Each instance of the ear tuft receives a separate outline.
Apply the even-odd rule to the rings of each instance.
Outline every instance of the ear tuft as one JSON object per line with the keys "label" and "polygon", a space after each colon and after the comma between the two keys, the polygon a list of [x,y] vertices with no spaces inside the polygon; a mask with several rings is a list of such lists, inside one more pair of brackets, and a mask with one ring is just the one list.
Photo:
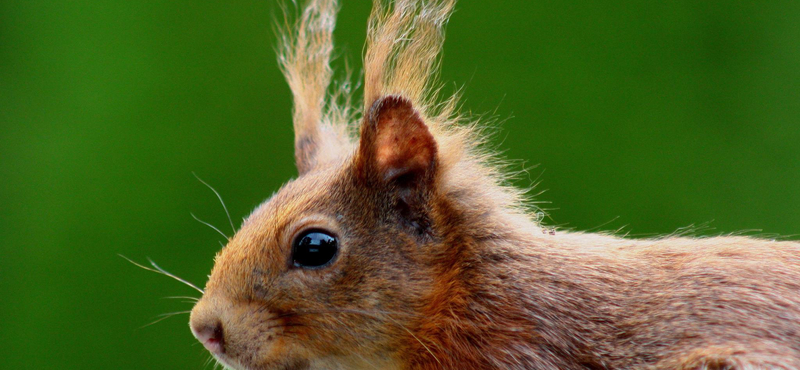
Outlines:
{"label": "ear tuft", "polygon": [[374,102],[370,109],[363,126],[359,151],[359,166],[366,170],[368,176],[375,177],[384,182],[395,182],[404,187],[431,182],[436,166],[437,146],[435,140],[422,119],[409,100],[403,97],[391,95],[380,98]]}

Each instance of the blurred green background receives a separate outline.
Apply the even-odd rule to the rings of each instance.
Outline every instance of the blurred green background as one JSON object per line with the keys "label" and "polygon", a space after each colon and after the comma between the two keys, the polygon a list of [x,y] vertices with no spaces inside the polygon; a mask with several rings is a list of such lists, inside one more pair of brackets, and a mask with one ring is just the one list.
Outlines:
{"label": "blurred green background", "polygon": [[[120,253],[142,262],[149,256],[170,271],[203,285],[222,237],[189,217],[190,212],[228,232],[226,217],[213,193],[192,176],[193,171],[218,189],[237,222],[293,175],[290,95],[276,64],[271,18],[279,13],[275,0],[216,2],[178,0],[128,1],[3,0],[0,4],[0,248],[0,341],[4,369],[203,369],[208,356],[190,335],[185,314],[142,329],[161,313],[188,310],[191,305],[161,298],[195,293],[175,281],[136,268],[116,255]],[[800,232],[800,4],[795,0],[753,1],[465,1],[461,1],[448,29],[442,80],[465,86],[465,109],[477,113],[491,112],[502,121],[495,141],[509,158],[524,159],[529,174],[518,182],[524,187],[537,180],[543,207],[551,209],[548,223],[584,230],[621,228],[635,235],[665,234],[684,226],[712,221],[708,234],[754,229],[786,235]],[[336,35],[341,58],[359,67],[369,1],[344,0]]]}

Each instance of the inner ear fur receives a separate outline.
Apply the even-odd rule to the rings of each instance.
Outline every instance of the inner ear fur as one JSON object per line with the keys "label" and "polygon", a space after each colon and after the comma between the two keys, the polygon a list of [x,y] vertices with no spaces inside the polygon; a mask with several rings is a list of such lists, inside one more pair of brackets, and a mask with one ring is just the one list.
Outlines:
{"label": "inner ear fur", "polygon": [[360,142],[355,164],[356,174],[366,185],[388,196],[389,205],[399,216],[404,224],[415,231],[419,236],[430,235],[431,227],[428,202],[433,191],[438,162],[436,141],[428,129],[421,116],[414,108],[410,100],[401,96],[389,95],[377,99],[370,108],[362,125]]}
{"label": "inner ear fur", "polygon": [[362,177],[398,188],[417,191],[427,191],[432,186],[437,166],[437,144],[420,115],[409,100],[401,96],[389,95],[377,99],[370,108],[363,123],[356,166]]}

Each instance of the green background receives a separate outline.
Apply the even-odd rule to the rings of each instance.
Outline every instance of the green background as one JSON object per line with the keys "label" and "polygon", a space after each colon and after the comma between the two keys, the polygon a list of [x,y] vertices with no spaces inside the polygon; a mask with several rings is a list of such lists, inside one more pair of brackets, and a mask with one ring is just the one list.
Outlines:
{"label": "green background", "polygon": [[[194,0],[110,1],[0,1],[0,345],[5,369],[202,369],[208,356],[190,335],[185,314],[139,330],[162,313],[189,309],[191,305],[160,298],[194,293],[177,282],[136,268],[116,255],[120,253],[142,262],[149,256],[178,275],[203,285],[222,237],[189,217],[191,212],[228,232],[226,217],[213,193],[192,176],[193,171],[220,191],[236,222],[293,176],[290,95],[277,67],[271,21],[278,9],[274,0],[211,2]],[[537,180],[543,207],[551,209],[549,223],[577,229],[623,229],[635,235],[665,234],[685,226],[713,221],[705,234],[757,229],[786,236],[800,231],[800,1],[731,1],[484,1],[462,0],[449,26],[442,80],[465,88],[464,110],[492,114],[501,120],[495,142],[508,158],[523,159],[528,172],[518,183],[524,187]],[[369,3],[363,0],[344,1],[336,36],[341,58],[359,67]]]}

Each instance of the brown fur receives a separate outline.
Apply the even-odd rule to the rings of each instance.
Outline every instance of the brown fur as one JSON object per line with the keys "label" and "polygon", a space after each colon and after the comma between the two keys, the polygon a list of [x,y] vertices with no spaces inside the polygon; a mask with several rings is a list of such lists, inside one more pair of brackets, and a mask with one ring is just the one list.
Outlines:
{"label": "brown fur", "polygon": [[[223,352],[216,357],[235,369],[718,369],[800,369],[800,244],[734,236],[710,238],[667,237],[648,240],[632,240],[606,235],[542,231],[542,227],[525,212],[519,190],[505,186],[502,173],[480,146],[480,136],[455,113],[455,96],[438,105],[432,76],[453,0],[374,0],[365,59],[365,95],[359,140],[348,136],[353,108],[341,95],[326,93],[331,77],[329,64],[335,0],[310,0],[299,20],[284,38],[281,63],[295,97],[296,158],[300,175],[258,208],[218,255],[204,295],[191,314],[193,331],[217,325],[223,334]],[[340,252],[330,265],[316,270],[291,266],[292,242],[296,235],[311,228],[323,229],[339,237]]]}

